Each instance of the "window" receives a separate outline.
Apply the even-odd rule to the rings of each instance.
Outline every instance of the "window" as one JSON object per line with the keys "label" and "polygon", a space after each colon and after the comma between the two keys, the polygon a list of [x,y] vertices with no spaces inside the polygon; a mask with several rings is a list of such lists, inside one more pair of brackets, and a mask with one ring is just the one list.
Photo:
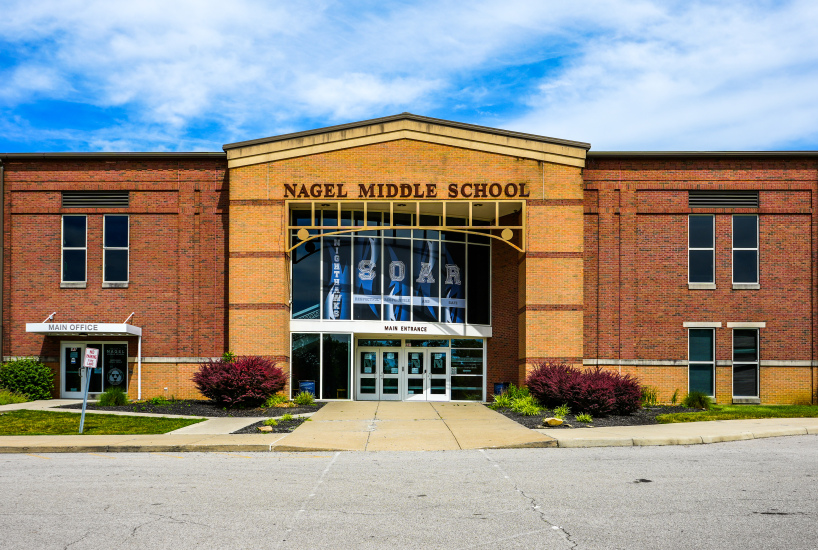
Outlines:
{"label": "window", "polygon": [[758,284],[758,215],[734,215],[732,219],[733,227],[733,249],[732,253],[733,273],[733,284]]}
{"label": "window", "polygon": [[714,396],[714,382],[715,368],[714,352],[715,330],[710,328],[698,329],[689,329],[689,391],[700,391],[710,396]]}
{"label": "window", "polygon": [[86,225],[86,215],[68,215],[62,217],[62,249],[61,278],[62,286],[85,286],[86,280],[86,258],[87,254]]}
{"label": "window", "polygon": [[758,378],[759,354],[758,350],[759,336],[759,329],[733,329],[733,396],[740,398],[759,398]]}
{"label": "window", "polygon": [[714,215],[689,215],[689,259],[688,263],[689,273],[689,283],[693,284],[700,283],[715,283],[714,274]]}
{"label": "window", "polygon": [[120,215],[105,215],[104,220],[104,229],[103,244],[104,250],[103,283],[127,284],[129,273],[128,267],[129,253],[129,221],[128,216]]}

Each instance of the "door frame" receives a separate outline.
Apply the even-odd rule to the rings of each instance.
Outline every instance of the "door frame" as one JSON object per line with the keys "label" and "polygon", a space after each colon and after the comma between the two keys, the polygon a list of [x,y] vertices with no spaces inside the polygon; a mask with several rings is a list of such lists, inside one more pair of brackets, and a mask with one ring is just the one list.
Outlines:
{"label": "door frame", "polygon": [[126,354],[124,369],[124,388],[127,392],[128,386],[128,341],[70,341],[60,341],[60,385],[59,392],[60,398],[77,399],[82,399],[84,396],[84,390],[86,381],[87,369],[80,367],[80,390],[76,392],[65,391],[66,371],[66,349],[76,347],[80,348],[80,353],[79,362],[82,363],[85,348],[90,345],[99,346],[100,352],[99,362],[97,368],[100,369],[100,374],[103,378],[101,384],[102,392],[93,392],[88,395],[98,395],[106,390],[104,363],[105,357],[103,350],[103,346],[111,344],[126,345]]}

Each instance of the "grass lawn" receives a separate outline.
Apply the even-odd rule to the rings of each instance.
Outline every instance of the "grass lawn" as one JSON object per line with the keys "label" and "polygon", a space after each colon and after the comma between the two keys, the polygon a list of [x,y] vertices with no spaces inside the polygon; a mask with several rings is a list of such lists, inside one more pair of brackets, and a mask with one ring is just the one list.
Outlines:
{"label": "grass lawn", "polygon": [[[77,413],[25,410],[17,410],[0,413],[0,435],[78,435],[81,415]],[[102,414],[86,414],[83,434],[98,435],[162,434],[205,420],[197,418],[142,417]]]}
{"label": "grass lawn", "polygon": [[657,423],[671,423],[705,421],[745,419],[774,418],[793,418],[818,417],[818,406],[812,405],[712,405],[709,411],[667,414],[656,416]]}

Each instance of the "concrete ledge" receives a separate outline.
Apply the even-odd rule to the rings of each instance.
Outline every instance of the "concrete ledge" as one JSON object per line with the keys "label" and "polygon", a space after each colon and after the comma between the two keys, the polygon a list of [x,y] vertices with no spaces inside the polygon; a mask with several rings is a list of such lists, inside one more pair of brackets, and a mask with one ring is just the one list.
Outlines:
{"label": "concrete ledge", "polygon": [[654,446],[677,445],[686,445],[703,444],[702,436],[677,436],[675,437],[639,437],[633,439],[633,446]]}

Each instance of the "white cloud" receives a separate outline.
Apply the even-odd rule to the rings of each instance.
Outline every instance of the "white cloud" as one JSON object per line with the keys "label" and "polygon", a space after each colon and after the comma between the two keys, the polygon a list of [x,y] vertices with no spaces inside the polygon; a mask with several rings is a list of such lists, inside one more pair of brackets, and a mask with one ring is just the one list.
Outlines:
{"label": "white cloud", "polygon": [[[810,94],[816,87],[816,51],[812,38],[818,4],[810,2],[666,2],[643,0],[601,0],[590,2],[496,0],[389,3],[321,1],[278,3],[250,0],[227,3],[208,0],[119,2],[70,0],[6,1],[0,39],[15,61],[1,73],[0,108],[11,109],[45,98],[125,110],[128,116],[86,136],[77,130],[76,142],[102,148],[130,145],[139,148],[217,148],[223,143],[303,129],[304,119],[332,124],[407,110],[421,114],[448,108],[455,119],[459,112],[480,112],[504,100],[490,82],[474,82],[473,77],[492,72],[499,79],[507,67],[558,59],[559,66],[549,65],[538,86],[522,81],[515,97],[526,113],[513,119],[490,118],[471,121],[564,138],[590,141],[596,149],[723,148],[769,147],[814,134],[818,115]],[[222,127],[219,143],[187,138],[191,127],[211,124]]]}
{"label": "white cloud", "polygon": [[528,101],[532,111],[507,124],[517,129],[591,142],[596,149],[704,149],[751,149],[779,147],[801,137],[816,136],[818,125],[818,106],[814,92],[818,87],[818,50],[814,44],[814,30],[818,17],[818,4],[795,1],[775,10],[764,10],[759,4],[733,3],[712,6],[696,4],[648,17],[625,33],[606,33],[589,40],[581,56],[555,78],[545,79]]}

